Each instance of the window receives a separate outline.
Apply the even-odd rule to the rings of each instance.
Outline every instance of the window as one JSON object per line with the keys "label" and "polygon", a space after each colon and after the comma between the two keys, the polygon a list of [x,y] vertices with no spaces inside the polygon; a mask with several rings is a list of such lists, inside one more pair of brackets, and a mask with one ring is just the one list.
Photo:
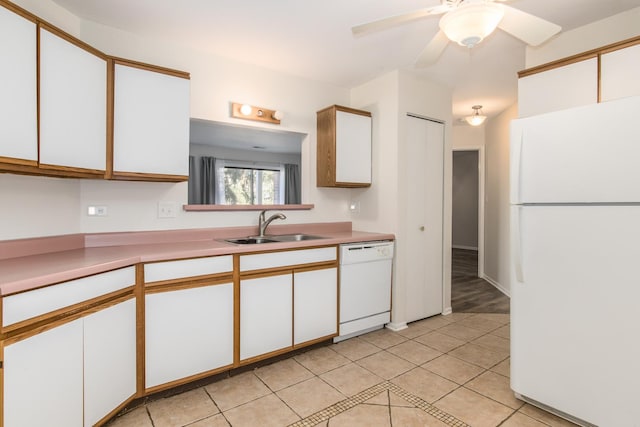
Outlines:
{"label": "window", "polygon": [[284,165],[250,163],[235,161],[216,159],[216,179],[217,183],[216,204],[234,205],[284,204],[284,199],[284,178]]}

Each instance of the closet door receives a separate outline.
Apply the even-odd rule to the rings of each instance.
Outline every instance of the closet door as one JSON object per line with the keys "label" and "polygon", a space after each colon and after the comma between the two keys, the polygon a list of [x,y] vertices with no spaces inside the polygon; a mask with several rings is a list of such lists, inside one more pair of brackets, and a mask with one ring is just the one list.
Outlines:
{"label": "closet door", "polygon": [[107,60],[96,51],[55,30],[40,27],[40,167],[51,169],[78,169],[98,175],[103,175],[106,168],[107,112]]}
{"label": "closet door", "polygon": [[443,309],[443,240],[444,154],[444,124],[412,116],[406,116],[406,156],[405,163],[413,184],[405,213],[406,234],[405,247],[405,262],[407,290],[407,322],[442,313]]}

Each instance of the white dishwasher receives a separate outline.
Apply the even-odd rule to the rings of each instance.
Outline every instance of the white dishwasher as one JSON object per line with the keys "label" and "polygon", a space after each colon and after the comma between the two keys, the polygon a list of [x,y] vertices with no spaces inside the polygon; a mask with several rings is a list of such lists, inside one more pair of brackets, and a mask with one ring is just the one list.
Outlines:
{"label": "white dishwasher", "polygon": [[382,242],[366,242],[340,245],[340,315],[339,336],[334,338],[335,343],[382,327],[390,322],[391,296],[392,264],[394,252],[394,241],[384,241]]}

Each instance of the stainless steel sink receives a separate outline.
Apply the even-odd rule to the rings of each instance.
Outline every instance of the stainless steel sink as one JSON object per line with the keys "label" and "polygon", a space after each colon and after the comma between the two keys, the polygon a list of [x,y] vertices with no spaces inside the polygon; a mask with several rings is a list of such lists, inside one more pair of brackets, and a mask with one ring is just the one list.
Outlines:
{"label": "stainless steel sink", "polygon": [[302,241],[324,239],[324,237],[317,236],[313,235],[303,234],[290,234],[286,235],[271,235],[267,237],[281,242]]}
{"label": "stainless steel sink", "polygon": [[241,238],[225,239],[224,241],[235,244],[255,244],[274,243],[279,242],[270,238],[260,237],[245,237]]}
{"label": "stainless steel sink", "polygon": [[267,243],[290,242],[323,239],[325,238],[323,237],[313,235],[303,234],[289,234],[287,235],[270,235],[262,237],[260,236],[253,236],[238,238],[224,239],[225,242],[236,244],[263,244]]}

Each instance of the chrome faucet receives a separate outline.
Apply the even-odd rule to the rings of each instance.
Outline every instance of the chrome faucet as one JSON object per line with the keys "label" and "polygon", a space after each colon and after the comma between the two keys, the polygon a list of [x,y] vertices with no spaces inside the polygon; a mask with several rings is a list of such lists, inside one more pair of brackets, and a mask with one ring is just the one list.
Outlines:
{"label": "chrome faucet", "polygon": [[259,229],[259,237],[264,237],[266,229],[271,222],[276,219],[283,219],[281,220],[287,219],[285,215],[281,213],[277,213],[265,220],[266,209],[260,212],[259,217],[258,223]]}

